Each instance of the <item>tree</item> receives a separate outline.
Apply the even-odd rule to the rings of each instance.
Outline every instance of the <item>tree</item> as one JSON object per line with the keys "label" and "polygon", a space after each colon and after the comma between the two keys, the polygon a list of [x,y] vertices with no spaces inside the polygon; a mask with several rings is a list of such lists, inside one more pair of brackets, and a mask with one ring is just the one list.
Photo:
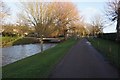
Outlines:
{"label": "tree", "polygon": [[5,3],[1,0],[0,1],[0,12],[1,10],[0,15],[0,21],[1,23],[3,19],[8,15],[9,15],[9,9]]}
{"label": "tree", "polygon": [[78,36],[85,36],[83,35],[84,33],[84,29],[85,31],[84,24],[82,21],[78,21],[75,23],[71,25],[73,26],[69,28],[69,32],[71,32],[73,36],[77,37]]}
{"label": "tree", "polygon": [[28,35],[28,33],[32,32],[30,31],[30,27],[26,25],[17,25],[16,27],[15,25],[14,31],[19,35],[23,37],[26,35]]}
{"label": "tree", "polygon": [[25,11],[26,11],[24,15],[22,15],[22,19],[29,22],[35,27],[35,32],[36,30],[37,35],[40,39],[41,45],[41,53],[43,50],[43,35],[44,37],[47,36],[49,34],[53,33],[56,29],[58,27],[55,27],[55,18],[53,13],[54,11],[54,9],[53,9],[47,6],[49,6],[49,3],[43,3],[37,2],[33,2],[31,3],[25,3],[24,6]]}
{"label": "tree", "polygon": [[9,33],[13,33],[13,29],[14,29],[13,25],[7,24],[9,25],[4,25],[3,28],[4,32]]}
{"label": "tree", "polygon": [[31,25],[30,27],[29,23],[24,20],[22,20],[20,16],[22,15],[20,14],[18,14],[18,18],[15,28],[16,31],[17,29],[17,34],[23,37],[26,35],[28,35],[28,33],[29,33],[33,30],[30,29]]}
{"label": "tree", "polygon": [[72,27],[72,24],[79,20],[80,19],[77,8],[76,7],[72,2],[57,2],[55,3],[50,4],[54,7],[55,12],[53,13],[56,15],[54,15],[56,19],[56,26],[58,26],[61,33],[62,30],[64,37],[65,41],[67,38],[67,32],[70,27]]}
{"label": "tree", "polygon": [[16,26],[15,26],[11,24],[5,24],[7,25],[3,25],[2,28],[3,29],[2,36],[18,36],[16,34],[16,30],[17,32]]}
{"label": "tree", "polygon": [[3,30],[2,27],[4,18],[9,15],[8,12],[9,14],[9,9],[5,3],[1,0],[0,1],[0,34]]}
{"label": "tree", "polygon": [[103,29],[105,26],[104,27],[105,22],[101,16],[102,15],[97,15],[93,16],[93,18],[91,19],[91,23],[93,28],[92,27],[93,36],[95,36],[101,33],[103,33]]}
{"label": "tree", "polygon": [[117,31],[117,39],[116,37],[117,41],[120,41],[120,0],[112,0],[108,2],[107,1],[107,5],[106,14],[110,21],[114,22],[117,21],[116,29]]}
{"label": "tree", "polygon": [[78,12],[76,8],[73,4],[74,3],[67,3],[69,2],[65,3],[59,2],[51,3],[37,2],[33,2],[31,3],[24,3],[25,14],[21,16],[23,20],[30,22],[35,28],[36,32],[38,35],[39,38],[40,36],[41,47],[41,51],[43,51],[43,44],[42,46],[43,40],[43,36],[45,37],[49,34],[53,33],[55,31],[59,28],[59,29],[64,31],[65,34],[63,35],[66,35],[67,27],[68,24],[72,24],[70,23],[75,21],[79,18],[78,16]]}

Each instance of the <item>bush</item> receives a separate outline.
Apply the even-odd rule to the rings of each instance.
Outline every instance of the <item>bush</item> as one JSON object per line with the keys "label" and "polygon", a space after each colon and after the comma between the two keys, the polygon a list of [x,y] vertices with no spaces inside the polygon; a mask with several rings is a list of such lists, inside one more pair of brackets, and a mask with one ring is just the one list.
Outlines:
{"label": "bush", "polygon": [[10,32],[2,32],[2,36],[5,37],[5,36],[12,37],[16,37],[17,35],[18,34],[14,34]]}

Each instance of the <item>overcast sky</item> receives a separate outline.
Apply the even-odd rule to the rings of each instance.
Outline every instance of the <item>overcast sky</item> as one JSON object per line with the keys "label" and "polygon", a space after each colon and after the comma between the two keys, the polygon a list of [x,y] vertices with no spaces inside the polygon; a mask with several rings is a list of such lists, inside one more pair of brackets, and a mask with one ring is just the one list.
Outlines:
{"label": "overcast sky", "polygon": [[[106,4],[107,0],[72,0],[72,1],[76,6],[78,9],[80,13],[80,15],[83,15],[84,16],[84,20],[89,23],[90,23],[91,17],[95,15],[95,14],[99,14],[103,16],[104,18],[105,2]],[[10,17],[6,20],[8,23],[12,23],[16,22],[17,16],[16,14],[20,11],[19,6],[18,0],[5,0],[3,1],[7,1],[6,2],[8,6],[8,8],[9,6],[11,10],[10,14],[11,12],[11,16],[8,16]],[[115,25],[111,25],[113,26],[106,27],[104,30],[105,33],[113,32],[117,31],[115,30],[116,26]],[[31,0],[25,0],[28,1],[33,1]],[[50,0],[46,0],[44,1],[48,1]],[[71,0],[66,0],[69,1]],[[40,0],[42,1],[44,0]],[[62,0],[58,0],[60,1]]]}

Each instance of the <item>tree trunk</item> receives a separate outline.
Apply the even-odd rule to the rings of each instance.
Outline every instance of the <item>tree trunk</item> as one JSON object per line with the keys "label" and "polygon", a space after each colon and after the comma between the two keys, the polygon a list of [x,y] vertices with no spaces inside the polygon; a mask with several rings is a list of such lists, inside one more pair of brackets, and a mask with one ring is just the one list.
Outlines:
{"label": "tree trunk", "polygon": [[95,29],[93,25],[93,37],[95,37]]}
{"label": "tree trunk", "polygon": [[[118,11],[117,24],[116,28],[117,30],[117,39],[116,37],[117,42],[120,42],[120,8],[119,6]],[[120,4],[120,0],[118,3],[118,7]]]}
{"label": "tree trunk", "polygon": [[43,38],[41,34],[40,38],[41,50],[42,53],[43,51]]}
{"label": "tree trunk", "polygon": [[67,40],[67,30],[64,30],[64,40]]}
{"label": "tree trunk", "polygon": [[116,26],[117,32],[117,42],[120,42],[120,7],[118,10],[118,14],[117,23],[117,28]]}

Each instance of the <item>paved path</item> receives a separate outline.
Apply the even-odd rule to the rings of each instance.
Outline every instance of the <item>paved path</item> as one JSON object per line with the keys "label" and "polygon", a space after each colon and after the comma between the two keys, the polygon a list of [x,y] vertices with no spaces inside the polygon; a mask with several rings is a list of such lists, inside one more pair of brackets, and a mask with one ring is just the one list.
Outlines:
{"label": "paved path", "polygon": [[60,63],[56,66],[55,70],[51,73],[50,78],[118,78],[118,73],[117,69],[116,69],[111,65],[101,56],[99,52],[96,51],[86,39],[82,39],[81,41],[70,49],[70,50],[64,58],[64,59],[60,61]]}

